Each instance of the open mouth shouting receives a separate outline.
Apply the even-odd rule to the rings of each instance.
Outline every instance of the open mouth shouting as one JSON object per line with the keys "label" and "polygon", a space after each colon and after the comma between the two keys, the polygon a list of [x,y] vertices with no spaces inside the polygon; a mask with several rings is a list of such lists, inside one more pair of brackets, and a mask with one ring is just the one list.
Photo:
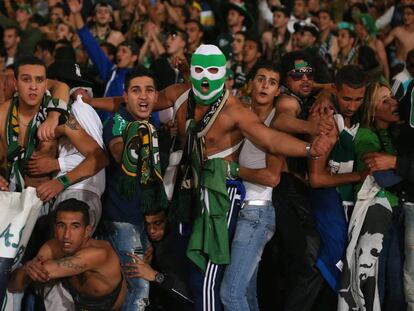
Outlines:
{"label": "open mouth shouting", "polygon": [[138,106],[139,111],[142,112],[147,112],[149,109],[149,104],[146,102],[140,102]]}
{"label": "open mouth shouting", "polygon": [[201,92],[205,94],[208,93],[209,89],[209,82],[207,80],[203,80],[201,83]]}

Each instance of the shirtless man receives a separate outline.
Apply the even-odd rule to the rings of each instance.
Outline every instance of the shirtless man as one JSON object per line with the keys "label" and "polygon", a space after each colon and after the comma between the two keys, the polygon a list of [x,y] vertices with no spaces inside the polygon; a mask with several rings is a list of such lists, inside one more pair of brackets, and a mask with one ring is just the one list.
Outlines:
{"label": "shirtless man", "polygon": [[12,274],[8,286],[10,292],[22,292],[27,285],[31,282],[47,283],[53,280],[60,280],[70,292],[77,310],[119,310],[122,305],[127,290],[127,286],[122,274],[119,259],[109,242],[91,239],[92,227],[89,223],[88,204],[73,198],[60,203],[55,210],[55,219],[54,224],[55,238],[47,242],[43,245],[34,259],[28,262],[23,267],[16,269]]}
{"label": "shirtless man", "polygon": [[104,152],[99,146],[80,126],[74,117],[70,116],[66,123],[55,127],[54,137],[66,136],[77,149],[85,156],[85,160],[67,174],[51,180],[49,175],[35,175],[29,176],[26,169],[31,169],[25,166],[30,158],[47,154],[51,156],[56,156],[56,146],[52,141],[40,142],[36,137],[36,131],[47,116],[48,109],[66,109],[66,105],[45,95],[47,83],[46,76],[46,67],[40,60],[34,57],[29,56],[21,59],[15,70],[16,86],[19,96],[0,104],[0,124],[6,125],[0,129],[0,162],[3,170],[0,175],[0,190],[19,191],[28,186],[36,187],[39,198],[45,202],[50,200],[72,184],[94,175],[107,165],[107,158]]}
{"label": "shirtless man", "polygon": [[406,61],[407,54],[410,50],[414,48],[414,5],[408,5],[403,8],[403,17],[404,25],[393,28],[385,40],[383,45],[387,46],[395,40],[396,50],[396,57],[399,63],[403,63]]}
{"label": "shirtless man", "polygon": [[[191,85],[173,85],[160,92],[156,109],[164,109],[175,106],[178,134],[184,150],[183,159],[188,159],[186,152],[191,154],[191,163],[187,163],[188,171],[194,175],[184,174],[182,186],[194,184],[193,209],[199,208],[200,216],[195,219],[187,253],[188,257],[195,263],[195,270],[202,276],[192,278],[197,281],[193,283],[195,310],[221,310],[219,294],[220,283],[225,265],[229,263],[227,223],[231,224],[228,235],[232,235],[243,194],[237,185],[227,185],[228,196],[226,192],[226,179],[235,179],[238,175],[237,155],[244,136],[264,150],[272,154],[279,154],[294,156],[318,156],[326,151],[326,137],[322,136],[318,137],[312,146],[291,136],[266,127],[255,113],[227,92],[224,87],[226,58],[215,45],[201,45],[191,57]],[[213,227],[219,231],[210,239],[208,248],[199,238],[212,233],[207,231]],[[211,186],[218,187],[222,196],[218,197],[210,192]],[[203,227],[203,222],[211,222],[211,226]],[[197,189],[203,191],[203,199],[199,195]],[[203,165],[203,171],[197,170],[199,164]],[[222,199],[214,205],[213,199]],[[202,187],[197,183],[201,176]],[[208,174],[215,171],[215,178]],[[209,219],[209,213],[216,215]],[[238,201],[235,205],[229,203]],[[204,200],[208,196],[209,200]]]}

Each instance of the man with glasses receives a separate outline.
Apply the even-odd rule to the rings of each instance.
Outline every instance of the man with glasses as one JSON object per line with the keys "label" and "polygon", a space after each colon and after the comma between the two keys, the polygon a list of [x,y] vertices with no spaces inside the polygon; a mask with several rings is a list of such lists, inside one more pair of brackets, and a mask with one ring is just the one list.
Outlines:
{"label": "man with glasses", "polygon": [[313,136],[331,130],[324,122],[307,121],[308,113],[311,102],[313,98],[311,95],[314,82],[314,70],[307,55],[299,51],[295,51],[284,55],[282,59],[282,72],[285,90],[276,103],[278,110],[277,118],[275,120],[275,126],[280,130],[288,133],[297,134],[307,134]]}
{"label": "man with glasses", "polygon": [[[282,174],[281,183],[275,190],[272,198],[278,202],[278,207],[276,211],[276,225],[278,232],[279,245],[283,248],[281,269],[286,275],[287,296],[286,305],[292,308],[287,310],[301,310],[297,303],[301,297],[306,297],[307,283],[309,282],[308,275],[312,275],[316,270],[314,266],[319,247],[319,235],[316,229],[309,200],[309,190],[305,181],[307,173],[306,159],[298,158],[286,158],[289,174]],[[334,125],[332,115],[316,116],[308,120],[310,106],[313,101],[312,94],[314,70],[310,64],[308,56],[304,52],[296,51],[283,55],[282,60],[282,77],[285,90],[276,103],[277,116],[273,122],[273,126],[282,131],[296,135],[303,139],[325,133],[330,133]],[[304,305],[307,301],[300,300]]]}

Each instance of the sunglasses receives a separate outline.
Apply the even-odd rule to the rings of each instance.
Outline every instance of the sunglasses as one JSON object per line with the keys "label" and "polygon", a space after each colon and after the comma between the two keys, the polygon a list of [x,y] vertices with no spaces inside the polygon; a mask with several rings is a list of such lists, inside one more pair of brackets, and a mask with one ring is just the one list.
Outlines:
{"label": "sunglasses", "polygon": [[305,75],[309,80],[313,80],[314,76],[314,72],[313,69],[310,68],[306,69],[299,69],[291,70],[287,75],[293,79],[291,80],[298,81],[302,80]]}

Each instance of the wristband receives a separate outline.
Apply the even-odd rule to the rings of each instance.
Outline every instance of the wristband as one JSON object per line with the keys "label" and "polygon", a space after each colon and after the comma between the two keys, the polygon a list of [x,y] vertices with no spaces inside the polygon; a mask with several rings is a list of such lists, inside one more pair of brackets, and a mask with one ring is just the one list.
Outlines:
{"label": "wristband", "polygon": [[57,179],[64,187],[64,189],[67,189],[70,185],[71,187],[71,184],[69,180],[66,175],[61,175],[63,176],[59,176]]}

